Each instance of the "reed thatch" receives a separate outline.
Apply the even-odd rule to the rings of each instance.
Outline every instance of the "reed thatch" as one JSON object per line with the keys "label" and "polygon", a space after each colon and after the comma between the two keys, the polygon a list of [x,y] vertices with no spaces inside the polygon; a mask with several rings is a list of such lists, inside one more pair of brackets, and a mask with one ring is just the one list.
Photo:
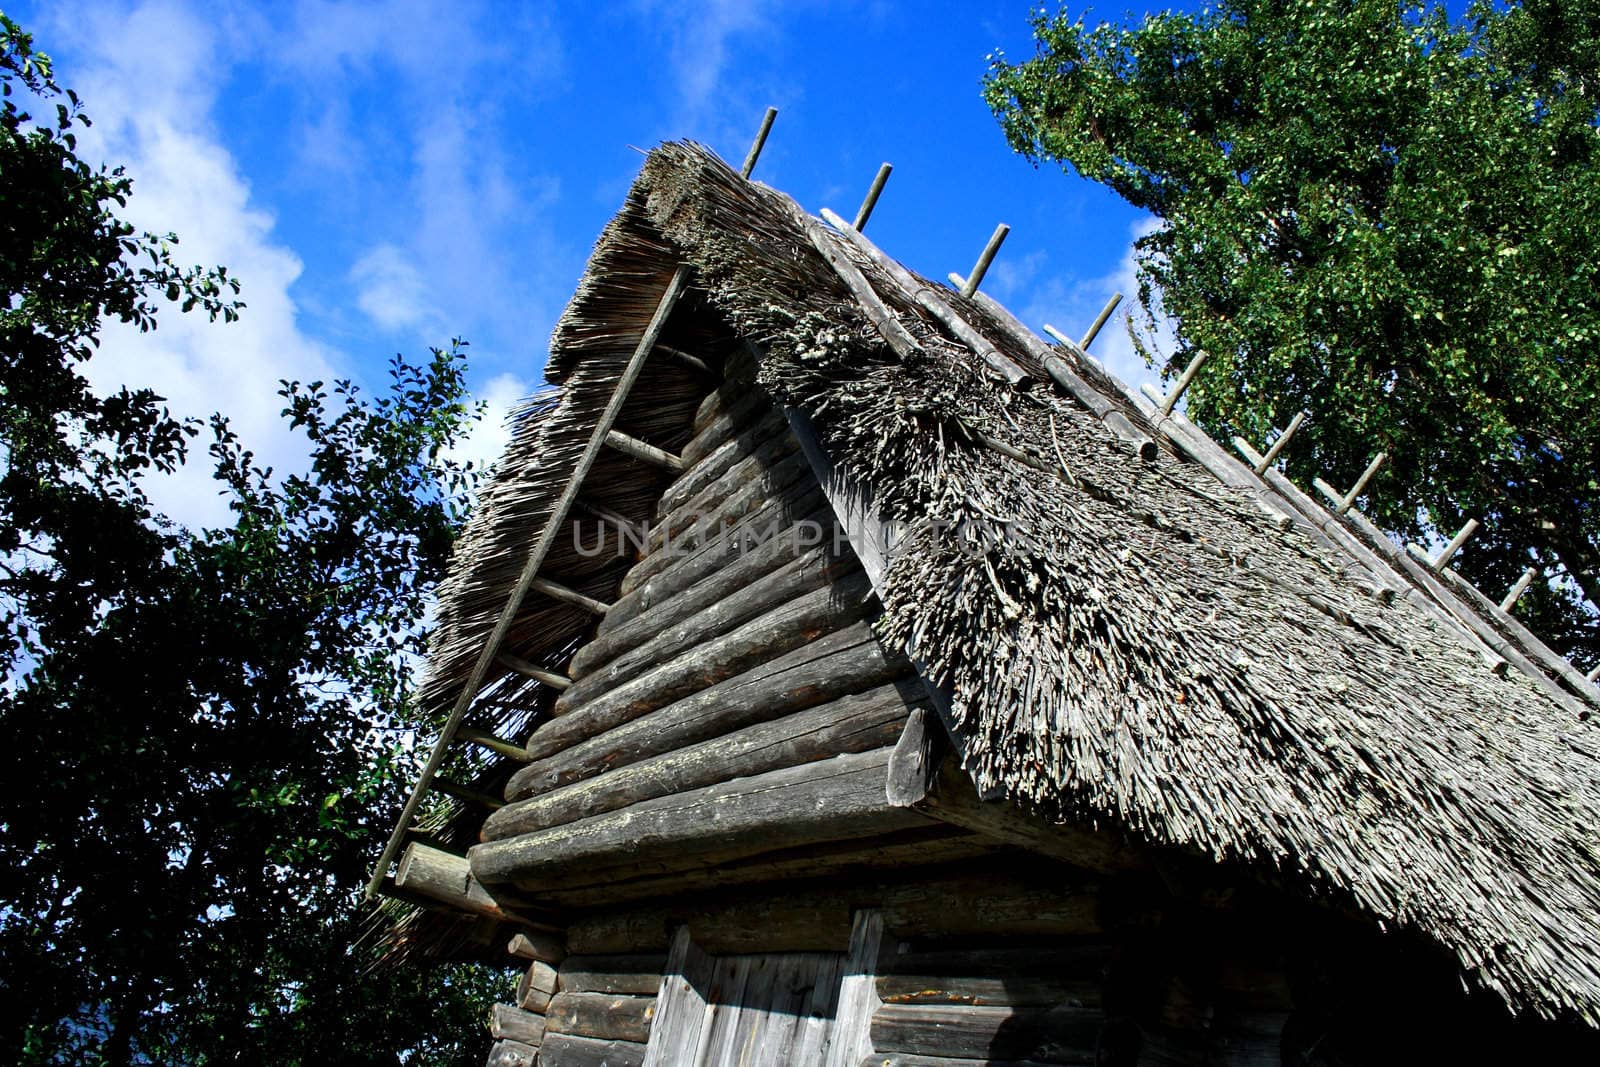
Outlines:
{"label": "reed thatch", "polygon": [[[908,524],[884,574],[884,638],[913,657],[950,697],[951,731],[977,785],[1055,819],[1113,825],[1143,840],[1261,869],[1306,894],[1353,906],[1385,925],[1417,932],[1455,954],[1467,982],[1496,993],[1516,1012],[1600,1024],[1600,746],[1583,699],[1525,671],[1490,672],[1481,649],[1410,597],[1374,596],[1372,568],[1169,450],[1147,463],[1080,404],[1052,389],[1031,348],[987,307],[920,278],[1002,355],[1038,380],[1012,385],[927,310],[927,303],[849,242],[823,235],[861,273],[914,344],[900,355],[815,244],[817,224],[780,193],[745,181],[701,147],[676,143],[656,150],[601,244],[552,344],[567,387],[558,406],[525,415],[444,595],[443,629],[429,685],[434,700],[449,696],[510,585],[523,551],[630,339],[638,337],[674,261],[689,261],[711,308],[759,351],[761,381],[776,398],[810,416],[832,461],[864,489],[883,518]],[[517,630],[555,665],[574,631],[530,613]],[[1159,438],[1145,414],[1124,403],[1125,415]],[[966,534],[1013,529],[1009,544]],[[1403,573],[1378,576],[1414,595]]]}

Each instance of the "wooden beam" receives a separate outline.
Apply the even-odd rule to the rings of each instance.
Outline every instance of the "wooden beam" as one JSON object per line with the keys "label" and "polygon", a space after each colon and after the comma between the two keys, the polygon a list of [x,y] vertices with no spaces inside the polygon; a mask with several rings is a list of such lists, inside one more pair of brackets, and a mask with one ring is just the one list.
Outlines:
{"label": "wooden beam", "polygon": [[680,472],[686,468],[683,460],[678,456],[619,431],[612,430],[607,433],[606,441],[607,445],[634,458],[666,469],[673,472]]}
{"label": "wooden beam", "polygon": [[917,342],[879,295],[859,269],[844,252],[835,246],[834,240],[822,226],[809,216],[797,211],[795,213],[814,247],[833,270],[835,275],[855,299],[858,306],[892,350],[903,359],[911,358],[917,350]]}
{"label": "wooden beam", "polygon": [[551,1032],[541,1047],[541,1064],[563,1067],[642,1067],[648,1045],[630,1042],[597,1039]]}
{"label": "wooden beam", "polygon": [[1160,413],[1165,416],[1171,414],[1177,402],[1187,390],[1200,369],[1209,357],[1207,352],[1200,350],[1195,355],[1167,394],[1154,393],[1151,398],[1156,401]]}
{"label": "wooden beam", "polygon": [[530,583],[529,588],[534,591],[583,609],[597,615],[603,616],[611,609],[609,604],[542,577],[535,577]]}
{"label": "wooden beam", "polygon": [[[998,1006],[884,1004],[872,1019],[871,1038],[875,1061],[908,1064],[941,1062],[927,1057],[945,1057],[946,1064],[964,1061],[991,1064],[998,1061],[1029,1062],[1041,1054],[1055,1060],[1070,1054],[1069,1063],[1095,1063],[1100,1031],[1105,1017],[1099,1009],[1070,1006],[1038,1010]],[[912,1053],[912,1058],[891,1059],[881,1054]]]}
{"label": "wooden beam", "polygon": [[462,801],[494,810],[505,805],[503,800],[441,776],[435,776],[433,787],[439,792]]}
{"label": "wooden beam", "polygon": [[527,761],[527,752],[522,746],[510,741],[497,737],[491,733],[471,726],[464,725],[457,730],[457,738],[463,741],[516,760]]}
{"label": "wooden beam", "polygon": [[658,343],[656,347],[659,352],[697,371],[707,374],[713,373],[712,369],[702,358],[672,346]]}
{"label": "wooden beam", "polygon": [[466,681],[401,812],[365,889],[369,899],[383,882],[402,845],[404,834],[427,792],[432,779],[444,761],[456,732],[481,688],[530,587],[555,544],[582,486],[616,421],[637,378],[686,287],[693,269],[687,264],[680,264],[674,271],[604,410],[600,415],[566,485],[552,507],[545,526],[525,560],[521,572]]}
{"label": "wooden beam", "polygon": [[1348,493],[1341,495],[1326,482],[1320,478],[1314,478],[1313,486],[1326,497],[1333,506],[1335,514],[1342,515],[1350,511],[1357,499],[1388,458],[1386,453],[1379,452],[1357,480]]}
{"label": "wooden beam", "polygon": [[[1013,340],[1020,344],[1043,366],[1055,384],[1098,418],[1108,429],[1125,442],[1134,453],[1147,462],[1154,461],[1159,454],[1159,447],[1145,432],[1136,427],[1113,401],[1083,379],[1047,345],[1040,341],[1002,305],[986,294],[979,292],[972,298],[997,321]],[[1093,360],[1069,339],[1060,338],[1061,342],[1075,358],[1093,364]]]}
{"label": "wooden beam", "polygon": [[853,915],[850,942],[844,969],[835,1021],[835,1031],[830,1041],[823,1067],[857,1067],[863,1056],[873,1051],[871,1027],[873,1017],[880,1007],[874,978],[881,946],[884,939],[884,918],[877,909],[861,909]]}
{"label": "wooden beam", "polygon": [[557,884],[572,866],[610,866],[638,862],[668,862],[691,867],[705,858],[732,859],[814,842],[854,839],[927,823],[924,816],[888,805],[882,789],[889,753],[884,749],[811,763],[657,799],[540,832],[476,845],[470,853],[474,875],[481,880],[535,888]]}
{"label": "wooden beam", "polygon": [[659,954],[569,956],[559,971],[559,991],[655,996],[659,990],[667,963],[667,956]]}
{"label": "wooden beam", "polygon": [[507,952],[516,958],[553,965],[561,963],[568,955],[563,935],[530,931],[526,931],[515,934],[507,943]]}
{"label": "wooden beam", "polygon": [[514,672],[539,682],[552,688],[563,691],[572,685],[572,679],[537,666],[521,658],[506,652],[500,652],[496,658],[499,663]]}
{"label": "wooden beam", "polygon": [[907,806],[923,814],[987,836],[999,842],[1019,847],[1093,871],[1115,873],[1148,869],[1149,861],[1139,850],[1118,844],[1107,832],[1064,824],[1054,824],[1023,811],[1007,800],[980,800],[970,778],[957,766],[954,757],[943,760],[931,788],[923,796],[911,801]]}
{"label": "wooden beam", "polygon": [[416,843],[407,847],[399,863],[395,878],[395,886],[405,892],[422,896],[455,909],[501,921],[518,923],[523,921],[505,908],[493,894],[472,876],[467,858]]}
{"label": "wooden beam", "polygon": [[927,284],[920,281],[837,215],[824,207],[821,212],[822,217],[859,251],[866,256],[903,290],[903,295],[925,309],[955,337],[981,357],[990,368],[1014,386],[1030,379],[1027,372],[986,340]]}
{"label": "wooden beam", "polygon": [[883,876],[888,872],[995,855],[1006,847],[979,835],[942,823],[937,823],[876,837],[792,848],[740,860],[718,862],[715,866],[653,873],[605,868],[587,870],[576,876],[591,884],[563,886],[539,893],[540,899],[558,908],[590,909],[633,903],[641,904],[692,894],[719,895],[740,887],[780,884],[824,878],[850,883]]}

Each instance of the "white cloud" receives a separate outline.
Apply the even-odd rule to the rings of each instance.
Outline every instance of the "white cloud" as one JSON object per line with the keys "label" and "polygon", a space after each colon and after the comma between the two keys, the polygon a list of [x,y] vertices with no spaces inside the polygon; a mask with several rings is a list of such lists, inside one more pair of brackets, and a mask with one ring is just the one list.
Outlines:
{"label": "white cloud", "polygon": [[357,285],[357,304],[379,327],[390,331],[422,327],[437,327],[438,317],[430,303],[428,287],[421,273],[401,249],[386,243],[374,248],[356,262],[351,271],[351,280]]}
{"label": "white cloud", "polygon": [[[114,323],[105,328],[101,349],[86,369],[95,388],[149,387],[167,398],[175,414],[203,417],[222,410],[261,463],[283,470],[303,465],[303,449],[280,417],[279,379],[328,378],[333,354],[300,331],[289,289],[302,268],[298,256],[272,238],[274,219],[252,200],[250,187],[214,130],[211,117],[226,49],[216,27],[174,2],[61,13],[51,33],[76,47],[82,61],[67,78],[85,100],[95,126],[79,138],[82,156],[124,164],[134,181],[134,193],[122,215],[137,227],[180,234],[179,262],[226,266],[244,285],[241,321],[225,325],[166,306],[157,331],[146,335]],[[157,506],[179,522],[199,526],[226,521],[227,511],[213,484],[202,437],[199,453],[176,476],[153,479],[149,488]]]}

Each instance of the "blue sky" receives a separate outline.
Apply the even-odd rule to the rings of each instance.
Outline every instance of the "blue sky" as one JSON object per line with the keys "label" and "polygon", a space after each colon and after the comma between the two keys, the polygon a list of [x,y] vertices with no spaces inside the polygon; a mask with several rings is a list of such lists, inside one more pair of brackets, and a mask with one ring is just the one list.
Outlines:
{"label": "blue sky", "polygon": [[[1130,284],[1129,242],[1149,221],[1098,186],[1010,154],[979,93],[989,53],[1031,54],[1027,3],[622,2],[610,4],[437,3],[420,0],[273,3],[58,2],[7,7],[57,61],[58,80],[82,94],[96,125],[83,153],[126,164],[137,182],[129,216],[140,226],[179,233],[183,260],[225,264],[244,281],[245,318],[228,327],[170,313],[151,337],[111,330],[93,368],[97,383],[154,385],[184,414],[227,413],[263,458],[283,469],[298,465],[297,449],[278,421],[277,379],[346,376],[381,387],[384,363],[396,350],[418,355],[456,335],[471,341],[472,386],[492,409],[469,449],[482,458],[497,452],[505,407],[540,383],[549,334],[603,225],[619,205],[647,146],[687,137],[741,160],[766,105],[781,111],[755,177],[791,193],[804,207],[852,213],[882,160],[896,169],[868,231],[889,253],[933,278],[968,269],[997,221],[1013,229],[985,288],[1036,328],[1044,321],[1078,332],[1114,289]],[[154,490],[164,510],[191,524],[223,519],[201,458],[191,471]],[[1139,381],[1122,336],[1111,335],[1096,348]]]}

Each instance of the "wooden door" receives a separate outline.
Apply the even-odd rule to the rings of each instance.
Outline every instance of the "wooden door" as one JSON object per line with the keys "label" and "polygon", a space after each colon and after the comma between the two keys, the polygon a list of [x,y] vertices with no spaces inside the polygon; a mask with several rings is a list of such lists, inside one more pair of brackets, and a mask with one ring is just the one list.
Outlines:
{"label": "wooden door", "polygon": [[662,985],[643,1067],[855,1067],[870,1050],[868,1033],[874,998],[873,972],[882,923],[875,912],[859,912],[856,919],[849,953],[803,952],[710,956],[694,947],[686,927],[677,933]]}

